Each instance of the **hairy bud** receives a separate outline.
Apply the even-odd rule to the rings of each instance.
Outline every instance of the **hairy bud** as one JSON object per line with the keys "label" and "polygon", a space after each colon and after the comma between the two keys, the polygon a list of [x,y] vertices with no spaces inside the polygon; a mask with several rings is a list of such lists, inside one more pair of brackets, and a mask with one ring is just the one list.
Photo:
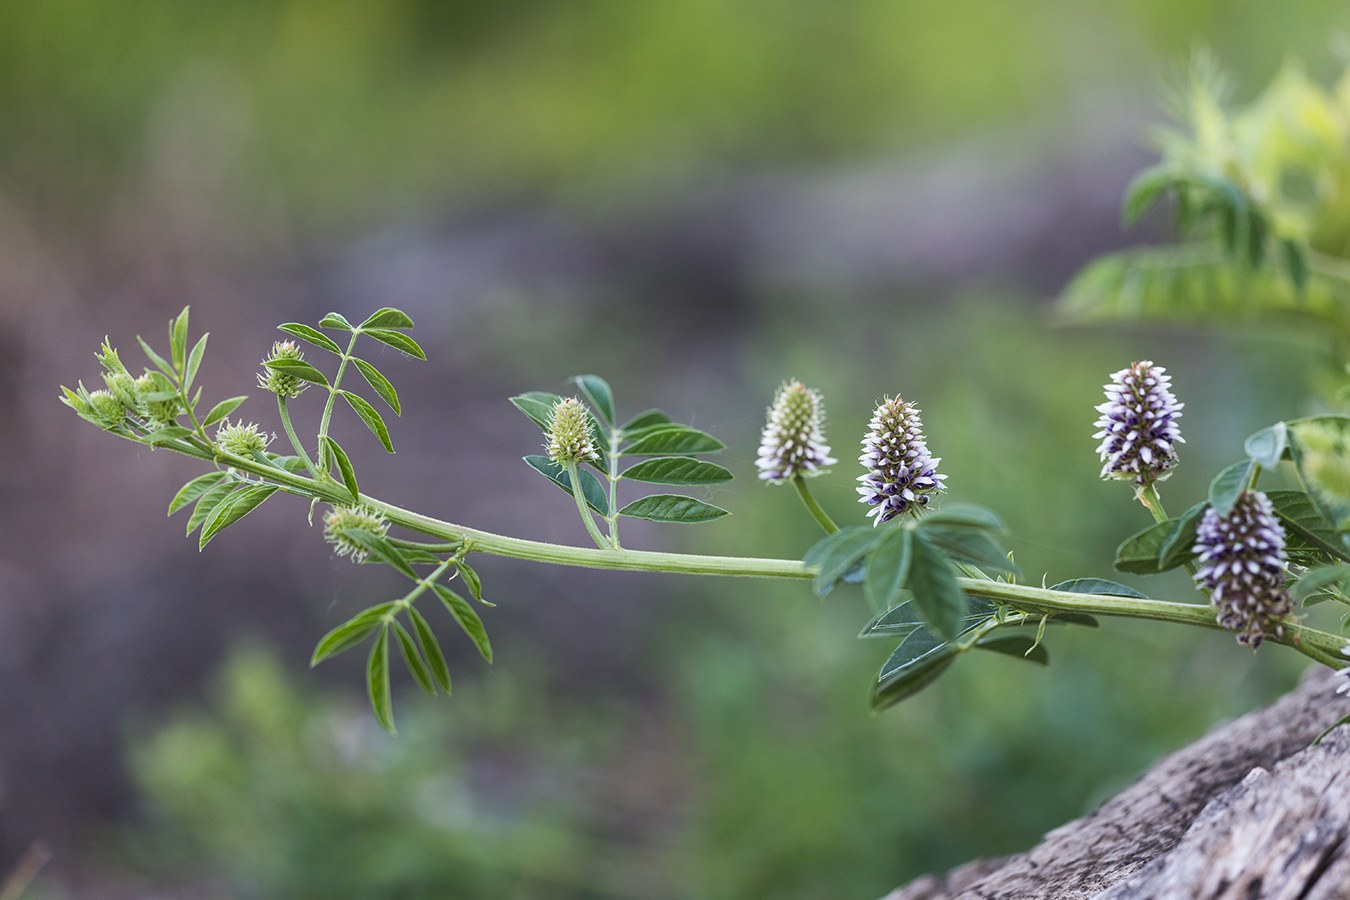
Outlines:
{"label": "hairy bud", "polygon": [[97,390],[88,395],[87,408],[92,415],[97,418],[104,428],[109,429],[121,426],[126,418],[126,408],[120,400],[115,397],[107,390]]}
{"label": "hairy bud", "polygon": [[592,440],[589,417],[579,400],[573,397],[562,400],[553,406],[549,421],[546,446],[550,459],[561,465],[599,459]]}
{"label": "hairy bud", "polygon": [[829,455],[830,447],[825,443],[823,433],[825,415],[823,401],[818,392],[794,379],[781,384],[769,409],[756,462],[760,479],[773,483],[786,483],[796,476],[813,477],[824,472],[838,461]]}
{"label": "hairy bud", "polygon": [[383,516],[367,508],[339,506],[330,509],[323,517],[325,528],[324,539],[334,546],[334,552],[339,556],[349,556],[354,563],[360,563],[367,557],[369,551],[345,533],[351,529],[358,529],[382,536],[388,531],[389,523]]}
{"label": "hairy bud", "polygon": [[217,442],[222,449],[238,456],[250,457],[255,452],[260,453],[264,451],[272,439],[260,431],[257,423],[246,423],[230,424],[227,420],[220,425],[216,433]]}
{"label": "hairy bud", "polygon": [[263,361],[264,369],[258,376],[259,386],[279,396],[291,398],[296,397],[307,387],[307,383],[293,376],[278,371],[267,366],[266,363],[281,360],[303,361],[303,353],[295,341],[279,341],[274,343],[270,353]]}

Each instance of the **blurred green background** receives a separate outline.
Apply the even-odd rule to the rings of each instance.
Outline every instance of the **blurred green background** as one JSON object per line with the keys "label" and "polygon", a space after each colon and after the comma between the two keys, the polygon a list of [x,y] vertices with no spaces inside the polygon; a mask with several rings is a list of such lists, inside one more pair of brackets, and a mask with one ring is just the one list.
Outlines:
{"label": "blurred green background", "polygon": [[[214,333],[202,378],[222,397],[248,390],[277,323],[396,305],[411,313],[431,362],[381,361],[405,398],[393,456],[353,451],[365,490],[443,518],[527,537],[586,543],[570,503],[517,460],[538,450],[538,432],[504,398],[593,370],[615,385],[621,417],[654,405],[719,435],[738,480],[707,495],[735,515],[706,526],[634,529],[628,546],[797,557],[818,537],[790,491],[760,486],[752,466],[764,409],[778,380],[794,375],[825,393],[837,466],[816,493],[839,522],[860,522],[853,451],[882,393],[917,401],[952,497],[1000,511],[1026,580],[1110,575],[1114,545],[1150,521],[1123,486],[1098,481],[1091,422],[1107,374],[1143,357],[1168,366],[1185,407],[1183,465],[1163,493],[1175,513],[1189,507],[1258,427],[1321,408],[1332,349],[1303,334],[1055,326],[1048,301],[1093,254],[1168,233],[1160,216],[1127,235],[1117,225],[1118,199],[1131,174],[1148,163],[1147,126],[1161,120],[1161,84],[1199,44],[1214,48],[1247,98],[1291,56],[1330,78],[1350,12],[1334,2],[903,2],[282,0],[278,2],[0,0],[0,620],[0,862],[8,873],[36,840],[55,851],[31,896],[270,898],[875,898],[918,874],[1021,849],[1125,785],[1160,755],[1291,687],[1302,659],[1275,646],[1254,657],[1225,636],[1122,623],[1052,634],[1048,671],[999,657],[967,659],[921,696],[872,719],[865,698],[890,645],[854,639],[870,615],[856,589],[818,601],[803,586],[561,571],[483,560],[497,662],[487,671],[465,643],[455,649],[456,696],[433,702],[398,687],[399,739],[381,734],[365,707],[357,658],[305,670],[313,640],[354,611],[400,589],[395,579],[331,559],[298,505],[273,504],[199,553],[161,510],[194,467],[112,442],[56,405],[56,384],[94,378],[96,342],[107,333],[130,362],[136,333],[162,343],[166,319],[191,302],[194,327]],[[1145,587],[1168,600],[1194,597],[1175,572]],[[276,416],[258,396],[242,411],[274,430]]]}

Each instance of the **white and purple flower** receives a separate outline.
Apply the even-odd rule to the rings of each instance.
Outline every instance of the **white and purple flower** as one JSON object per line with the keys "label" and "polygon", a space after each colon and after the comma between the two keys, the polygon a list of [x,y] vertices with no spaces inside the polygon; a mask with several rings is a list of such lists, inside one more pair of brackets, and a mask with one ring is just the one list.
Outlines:
{"label": "white and purple flower", "polygon": [[819,393],[792,379],[779,386],[768,414],[756,463],[760,479],[773,483],[785,483],[797,476],[813,477],[826,471],[838,461],[830,456],[830,447],[824,441],[823,428],[825,413],[822,399]]}
{"label": "white and purple flower", "polygon": [[1218,612],[1217,621],[1223,627],[1237,632],[1237,642],[1256,648],[1265,637],[1282,638],[1285,631],[1281,619],[1294,611],[1288,591],[1283,586],[1287,578],[1285,540],[1286,534],[1265,494],[1259,491],[1243,491],[1227,516],[1221,516],[1212,508],[1207,508],[1197,530],[1194,550],[1199,556],[1199,567],[1194,576],[1197,585],[1211,591],[1210,601]]}
{"label": "white and purple flower", "polygon": [[941,458],[932,458],[927,448],[918,409],[912,404],[898,398],[885,398],[874,413],[862,443],[863,451],[858,461],[869,471],[858,478],[860,501],[871,506],[867,516],[876,516],[875,525],[909,512],[916,512],[927,505],[932,495],[943,490],[946,476],[936,474],[936,467]]}
{"label": "white and purple flower", "polygon": [[1104,463],[1100,477],[1133,481],[1136,487],[1142,488],[1167,478],[1178,460],[1175,444],[1183,443],[1176,420],[1180,418],[1182,406],[1169,389],[1171,379],[1164,368],[1142,360],[1113,374],[1105,388],[1107,402],[1094,407],[1102,414],[1095,424],[1100,430],[1092,436],[1102,441],[1097,450]]}

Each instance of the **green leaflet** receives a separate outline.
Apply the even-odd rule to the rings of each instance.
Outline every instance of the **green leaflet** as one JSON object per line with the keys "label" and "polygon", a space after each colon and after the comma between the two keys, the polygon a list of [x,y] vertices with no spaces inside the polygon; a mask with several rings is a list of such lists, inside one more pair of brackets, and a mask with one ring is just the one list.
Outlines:
{"label": "green leaflet", "polygon": [[427,693],[434,696],[436,691],[430,672],[411,636],[402,624],[395,619],[392,624],[403,657],[408,668],[414,679],[423,689]]}
{"label": "green leaflet", "polygon": [[913,532],[906,528],[892,528],[873,545],[866,561],[864,589],[866,597],[874,610],[889,610],[898,604],[908,579],[912,555]]}
{"label": "green leaflet", "polygon": [[310,326],[299,323],[286,323],[278,326],[278,329],[291,335],[335,354],[342,355],[342,350],[339,345],[323,334]]}
{"label": "green leaflet", "polygon": [[[607,494],[598,479],[589,470],[578,468],[578,474],[584,497],[591,509],[603,517],[608,516],[609,507]],[[547,477],[556,485],[570,495],[572,491],[570,478],[566,468],[541,455],[531,455],[522,458],[529,466]]]}
{"label": "green leaflet", "polygon": [[1024,634],[983,638],[975,644],[975,648],[996,652],[1045,666],[1049,663],[1048,652],[1043,644]]}
{"label": "green leaflet", "polygon": [[241,395],[222,401],[214,406],[202,422],[203,427],[207,427],[224,419],[247,399],[247,395]]}
{"label": "green leaflet", "polygon": [[412,329],[414,325],[413,321],[401,310],[386,307],[379,309],[357,327],[364,331],[368,329]]}
{"label": "green leaflet", "polygon": [[304,381],[328,387],[329,383],[325,375],[316,368],[303,360],[287,359],[269,359],[264,362],[267,367],[280,373],[291,376]]}
{"label": "green leaflet", "polygon": [[579,375],[572,379],[578,386],[582,393],[595,409],[604,424],[613,427],[616,421],[614,400],[611,388],[605,380],[595,375]]}
{"label": "green leaflet", "polygon": [[390,453],[394,452],[387,428],[377,411],[365,400],[359,396],[344,390],[337,391],[368,428],[380,441],[385,450]]}
{"label": "green leaflet", "polygon": [[245,516],[279,489],[274,485],[261,485],[242,489],[217,505],[203,524],[199,540],[199,551],[218,533]]}
{"label": "green leaflet", "polygon": [[1245,459],[1222,470],[1212,481],[1209,490],[1209,504],[1220,517],[1226,517],[1231,511],[1239,496],[1248,489],[1255,471],[1255,462],[1250,459]]}
{"label": "green leaflet", "polygon": [[207,490],[221,482],[227,475],[223,472],[212,472],[193,479],[186,483],[175,496],[169,506],[168,515],[172,515],[178,510],[199,499]]}
{"label": "green leaflet", "polygon": [[813,584],[815,592],[822,597],[826,596],[851,568],[863,558],[884,532],[869,526],[849,526],[817,542],[807,553],[803,561],[805,566],[818,569]]}
{"label": "green leaflet", "polygon": [[388,638],[389,630],[387,625],[382,628],[371,650],[367,666],[367,684],[369,696],[375,716],[381,727],[392,735],[397,734],[393,719],[388,654]]}
{"label": "green leaflet", "polygon": [[366,609],[331,630],[318,642],[312,655],[311,668],[327,658],[338,654],[358,643],[371,633],[380,623],[381,619],[395,607],[396,603],[391,601]]}
{"label": "green leaflet", "polygon": [[658,494],[645,497],[626,505],[618,511],[618,515],[657,521],[676,523],[697,523],[714,520],[729,514],[727,510],[687,496],[664,494]]}
{"label": "green leaflet", "polygon": [[916,529],[913,543],[908,585],[916,603],[931,628],[943,637],[954,638],[959,633],[966,608],[967,599],[959,586],[957,573],[949,560],[921,531]]}
{"label": "green leaflet", "polygon": [[337,465],[342,482],[347,489],[354,503],[360,504],[360,494],[353,467],[347,455],[341,446],[331,437],[323,435],[322,442]]}
{"label": "green leaflet", "polygon": [[647,483],[675,485],[694,485],[723,483],[733,479],[733,473],[721,466],[689,457],[678,456],[647,459],[621,472],[621,478]]}
{"label": "green leaflet", "polygon": [[653,428],[644,432],[631,444],[623,449],[622,454],[634,456],[679,455],[699,454],[719,451],[725,448],[724,444],[713,436],[692,427],[681,425],[667,425]]}
{"label": "green leaflet", "polygon": [[491,664],[493,657],[491,646],[481,619],[471,605],[458,594],[440,583],[435,583],[433,588],[438,596],[449,610],[461,627],[474,643],[485,660]]}
{"label": "green leaflet", "polygon": [[388,379],[371,364],[362,359],[353,357],[352,361],[367,382],[396,415],[401,415],[401,407],[397,393]]}
{"label": "green leaflet", "polygon": [[426,359],[425,351],[410,337],[402,332],[377,328],[373,329],[367,329],[362,328],[361,333],[392,347],[406,354],[422,360]]}
{"label": "green leaflet", "polygon": [[442,691],[448,695],[451,693],[451,676],[444,656],[427,621],[415,607],[409,606],[408,612],[414,626],[414,632],[422,652],[426,657],[429,669]]}

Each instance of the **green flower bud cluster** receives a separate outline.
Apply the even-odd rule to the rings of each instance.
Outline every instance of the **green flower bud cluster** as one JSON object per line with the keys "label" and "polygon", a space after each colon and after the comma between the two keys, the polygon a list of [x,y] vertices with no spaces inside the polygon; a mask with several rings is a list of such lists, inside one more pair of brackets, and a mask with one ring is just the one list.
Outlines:
{"label": "green flower bud cluster", "polygon": [[349,556],[354,563],[361,563],[368,555],[369,551],[362,545],[353,540],[346,532],[351,529],[359,529],[382,537],[389,528],[389,521],[376,512],[363,507],[336,506],[330,509],[323,517],[325,528],[324,539],[334,546],[334,552],[339,556]]}
{"label": "green flower bud cluster", "polygon": [[272,439],[261,431],[256,423],[240,423],[232,424],[225,420],[218,428],[216,434],[217,442],[221,449],[238,456],[248,457],[264,451]]}
{"label": "green flower bud cluster", "polygon": [[549,457],[556,463],[564,465],[599,459],[592,440],[589,417],[578,398],[572,397],[560,401],[554,405],[549,419],[547,448]]}
{"label": "green flower bud cluster", "polygon": [[159,372],[148,371],[135,381],[141,411],[154,427],[161,427],[172,424],[183,411],[176,388],[167,376]]}
{"label": "green flower bud cluster", "polygon": [[279,396],[291,398],[298,396],[308,385],[300,379],[268,367],[266,363],[280,360],[303,361],[303,353],[295,341],[279,341],[274,343],[270,353],[263,361],[264,369],[258,376],[259,386]]}

